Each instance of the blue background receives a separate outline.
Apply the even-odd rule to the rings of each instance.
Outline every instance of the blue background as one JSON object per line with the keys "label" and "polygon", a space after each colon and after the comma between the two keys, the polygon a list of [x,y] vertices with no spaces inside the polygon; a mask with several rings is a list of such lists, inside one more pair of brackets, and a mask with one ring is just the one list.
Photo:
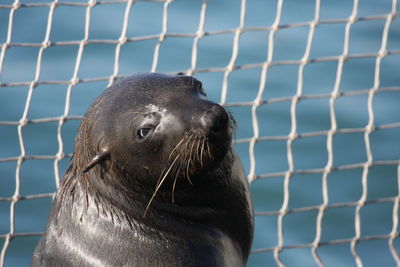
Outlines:
{"label": "blue background", "polygon": [[[0,75],[0,159],[17,157],[21,154],[16,125],[7,125],[3,122],[18,122],[21,118],[26,104],[29,85],[16,86],[16,82],[30,82],[34,80],[39,48],[30,46],[12,46],[6,50]],[[64,81],[64,84],[40,84],[34,89],[27,118],[31,120],[63,116],[68,83],[72,79],[79,46],[75,45],[54,45],[44,50],[39,81]],[[390,27],[387,50],[394,51],[381,61],[380,87],[397,87],[392,91],[379,92],[374,96],[373,111],[376,126],[400,122],[400,21],[396,16]],[[232,103],[253,101],[257,95],[261,74],[261,67],[234,70],[229,76],[227,103],[238,123],[237,140],[253,137],[251,106],[229,106]],[[42,43],[45,35],[49,10],[48,6],[17,8],[12,25],[12,43]],[[20,172],[20,196],[55,192],[54,159],[28,159],[23,162]],[[95,6],[91,12],[89,40],[119,40],[126,4],[116,3]],[[55,10],[50,38],[51,42],[78,41],[83,39],[86,7],[60,5]],[[234,32],[223,33],[200,38],[196,69],[223,68],[227,66],[231,58]],[[114,72],[115,44],[91,44],[85,46],[78,75],[79,79],[107,78]],[[329,96],[321,98],[302,99],[296,107],[297,134],[330,130]],[[160,34],[162,30],[163,3],[139,1],[131,9],[127,33],[128,38]],[[355,203],[360,199],[362,192],[362,167],[330,172],[328,177],[329,203]],[[49,122],[28,124],[21,129],[27,155],[56,155],[59,149],[57,138],[58,120]],[[171,73],[189,70],[191,63],[193,37],[168,37],[161,45],[157,71]],[[50,197],[18,201],[15,206],[15,233],[43,232],[51,204]],[[296,174],[291,178],[289,188],[290,194],[289,209],[322,205],[322,173],[311,174]],[[344,64],[340,92],[362,92],[373,87],[376,57],[349,58]],[[288,136],[292,124],[290,116],[291,100],[260,105],[257,110],[261,136]],[[326,134],[296,139],[292,145],[295,169],[310,169],[325,168],[327,161]],[[122,47],[119,63],[119,76],[150,71],[157,39],[125,43]],[[368,93],[341,96],[335,100],[335,111],[338,129],[366,127],[369,120],[367,108]],[[351,26],[349,54],[369,54],[379,52],[385,19],[357,21]],[[274,38],[273,61],[300,60],[304,54],[309,31],[309,26],[283,28],[277,31]],[[273,65],[268,71],[263,100],[271,100],[296,95],[299,64]],[[315,238],[317,210],[290,213],[283,218],[284,245],[311,244]],[[319,24],[315,31],[310,58],[315,59],[342,55],[346,23]],[[338,61],[325,61],[308,64],[305,68],[303,79],[303,95],[330,94],[334,88]],[[354,238],[355,205],[325,210],[322,226],[322,241]],[[256,174],[282,172],[288,170],[287,141],[260,141],[255,145]],[[382,202],[365,205],[361,210],[361,237],[390,234],[392,228],[393,201]],[[168,7],[168,33],[194,33],[198,30],[201,1],[176,0]],[[397,164],[382,165],[369,168],[367,200],[385,199],[399,195]],[[363,132],[335,134],[333,144],[334,166],[367,162],[367,157]],[[240,1],[210,0],[207,5],[205,32],[235,29],[239,25]],[[283,176],[254,181],[251,187],[256,212],[280,211],[283,199]],[[266,62],[269,30],[243,31],[239,44],[239,52],[235,66]],[[373,161],[400,159],[400,126],[370,133]],[[69,116],[82,116],[89,105],[108,85],[108,79],[98,81],[82,82],[72,88]],[[365,266],[394,266],[395,262],[390,253],[387,238],[359,242],[356,249]],[[248,0],[246,6],[245,27],[270,27],[275,20],[277,1]],[[39,236],[14,238],[9,245],[5,258],[5,266],[28,266]],[[314,17],[315,0],[284,0],[280,25],[311,21]],[[273,247],[277,245],[277,215],[257,216],[253,249]],[[354,266],[355,262],[350,250],[350,243],[322,246],[317,250],[325,266]],[[347,19],[352,13],[353,1],[321,0],[320,20]],[[14,196],[17,161],[2,161],[0,165],[0,199]],[[202,81],[210,99],[219,103],[224,71],[196,72],[195,77]],[[287,266],[316,266],[309,247],[282,250],[281,259]],[[390,13],[392,1],[386,0],[359,1],[358,18]],[[61,130],[65,154],[72,154],[79,120],[67,120]],[[0,0],[0,44],[6,43],[12,1]],[[4,237],[10,230],[10,201],[0,201],[0,249],[4,241]],[[251,254],[248,266],[276,266],[272,252]],[[249,143],[235,144],[248,174],[250,166]],[[56,167],[63,173],[70,159],[65,157]],[[51,1],[20,1],[24,3],[43,3]],[[399,242],[396,238],[395,247],[399,249]]]}

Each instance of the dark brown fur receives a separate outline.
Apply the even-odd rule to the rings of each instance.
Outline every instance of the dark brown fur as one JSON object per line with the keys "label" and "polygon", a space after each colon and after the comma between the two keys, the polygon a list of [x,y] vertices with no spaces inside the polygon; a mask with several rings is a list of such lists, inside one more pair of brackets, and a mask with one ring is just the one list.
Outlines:
{"label": "dark brown fur", "polygon": [[252,208],[246,178],[237,155],[230,147],[234,124],[224,108],[206,99],[200,82],[191,77],[154,74],[144,74],[131,77],[110,87],[89,108],[82,122],[76,141],[75,152],[56,197],[46,230],[34,254],[32,266],[245,266],[250,249],[253,229]]}

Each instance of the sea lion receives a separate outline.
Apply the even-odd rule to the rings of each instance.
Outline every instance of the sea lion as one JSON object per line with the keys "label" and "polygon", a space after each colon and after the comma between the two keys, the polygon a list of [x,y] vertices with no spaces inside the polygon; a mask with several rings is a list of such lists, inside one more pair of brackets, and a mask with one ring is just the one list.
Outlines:
{"label": "sea lion", "polygon": [[247,181],[240,161],[231,147],[231,141],[234,128],[233,118],[223,107],[208,100],[201,83],[193,77],[181,75],[172,76],[152,73],[135,75],[114,84],[98,97],[85,114],[77,135],[75,151],[56,196],[46,229],[34,253],[32,266],[239,266],[245,266],[250,250],[253,232],[253,212]]}

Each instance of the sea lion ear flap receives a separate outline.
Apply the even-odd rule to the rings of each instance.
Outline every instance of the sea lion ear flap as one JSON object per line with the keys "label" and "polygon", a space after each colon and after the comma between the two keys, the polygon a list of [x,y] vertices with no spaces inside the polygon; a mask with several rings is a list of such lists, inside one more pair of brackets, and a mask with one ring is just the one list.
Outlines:
{"label": "sea lion ear flap", "polygon": [[109,149],[105,148],[104,148],[96,155],[95,155],[89,163],[82,171],[83,174],[87,172],[97,164],[102,161],[109,157],[110,156],[110,152]]}

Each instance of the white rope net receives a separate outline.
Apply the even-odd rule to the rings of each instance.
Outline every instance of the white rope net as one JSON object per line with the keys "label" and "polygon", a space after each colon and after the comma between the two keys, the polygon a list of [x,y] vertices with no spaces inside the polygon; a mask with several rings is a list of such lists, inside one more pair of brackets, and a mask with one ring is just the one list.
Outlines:
{"label": "white rope net", "polygon": [[[398,233],[398,220],[400,172],[400,27],[397,0],[375,1],[376,12],[367,12],[364,7],[368,1],[333,2],[316,0],[301,4],[292,0],[254,1],[238,0],[223,4],[212,1],[133,1],[126,0],[104,1],[11,1],[1,0],[0,5],[0,173],[0,266],[20,266],[28,263],[46,222],[51,200],[73,151],[74,137],[81,118],[92,100],[105,88],[116,80],[137,72],[184,72],[202,80],[211,97],[233,111],[240,125],[235,144],[251,182],[256,213],[255,241],[248,266],[285,265],[307,266],[342,265],[373,266],[378,263],[400,265]],[[322,52],[325,39],[337,44],[337,48]],[[286,11],[291,5],[293,14],[298,13],[297,21],[291,20]],[[185,25],[193,20],[195,27],[188,31]],[[220,29],[220,19],[228,22]],[[145,27],[151,20],[156,27]],[[104,29],[103,35],[98,33],[99,28]]]}

